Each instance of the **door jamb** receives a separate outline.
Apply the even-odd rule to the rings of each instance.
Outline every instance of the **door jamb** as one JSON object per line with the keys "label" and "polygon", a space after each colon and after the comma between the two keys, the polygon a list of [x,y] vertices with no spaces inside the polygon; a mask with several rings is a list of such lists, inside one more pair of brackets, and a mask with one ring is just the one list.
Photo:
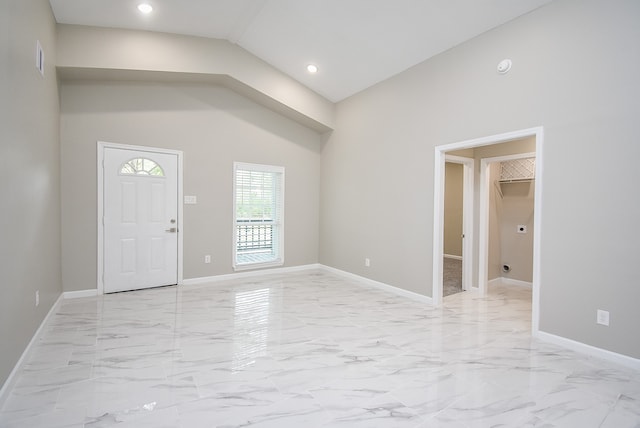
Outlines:
{"label": "door jamb", "polygon": [[182,202],[183,198],[183,151],[145,146],[128,145],[99,141],[97,143],[97,294],[100,295],[104,294],[104,225],[103,221],[104,211],[104,179],[103,175],[104,155],[105,148],[112,148],[124,150],[133,150],[154,153],[171,154],[177,156],[177,205],[178,213],[177,226],[178,230],[177,243],[178,247],[177,272],[177,285],[183,285],[183,206]]}
{"label": "door jamb", "polygon": [[542,216],[543,164],[544,127],[541,126],[453,143],[436,146],[434,160],[434,207],[433,256],[432,299],[434,306],[440,306],[443,300],[441,282],[438,288],[438,284],[442,275],[444,196],[444,167],[446,152],[454,150],[467,149],[511,141],[533,136],[536,140],[536,183],[534,197],[534,225],[532,307],[532,332],[535,336],[539,332],[540,310],[540,291],[541,283],[540,279]]}

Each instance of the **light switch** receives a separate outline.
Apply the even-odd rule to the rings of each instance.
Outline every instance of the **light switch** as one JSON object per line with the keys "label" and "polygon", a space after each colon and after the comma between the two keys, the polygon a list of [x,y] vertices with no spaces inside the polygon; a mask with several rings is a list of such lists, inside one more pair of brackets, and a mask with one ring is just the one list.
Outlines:
{"label": "light switch", "polygon": [[184,204],[197,204],[197,197],[195,196],[184,196]]}
{"label": "light switch", "polygon": [[597,312],[597,321],[596,319],[597,324],[603,325],[605,326],[609,326],[609,311],[602,310],[598,309]]}

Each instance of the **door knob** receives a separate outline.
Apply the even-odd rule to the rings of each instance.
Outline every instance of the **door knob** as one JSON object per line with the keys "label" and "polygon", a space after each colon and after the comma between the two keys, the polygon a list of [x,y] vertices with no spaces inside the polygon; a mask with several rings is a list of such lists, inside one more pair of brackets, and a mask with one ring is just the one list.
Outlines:
{"label": "door knob", "polygon": [[173,227],[165,230],[166,232],[175,233],[177,232],[177,228]]}

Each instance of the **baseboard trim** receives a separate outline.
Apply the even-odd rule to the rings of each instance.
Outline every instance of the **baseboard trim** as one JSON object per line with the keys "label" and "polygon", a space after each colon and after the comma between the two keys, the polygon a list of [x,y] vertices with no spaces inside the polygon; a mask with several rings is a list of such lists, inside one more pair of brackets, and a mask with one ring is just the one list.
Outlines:
{"label": "baseboard trim", "polygon": [[533,285],[532,282],[529,282],[525,281],[501,277],[503,284],[507,285],[511,285],[521,287],[529,288],[531,289]]}
{"label": "baseboard trim", "polygon": [[563,337],[541,331],[538,331],[534,336],[539,340],[563,347],[583,354],[619,364],[636,370],[640,370],[640,360],[632,357],[610,351],[590,345]]}
{"label": "baseboard trim", "polygon": [[462,256],[453,255],[447,254],[443,254],[443,257],[446,258],[458,260],[462,260],[463,259]]}
{"label": "baseboard trim", "polygon": [[430,297],[406,290],[384,283],[380,282],[345,271],[325,265],[319,265],[320,269],[354,281],[360,284],[372,287],[398,295],[409,298],[413,300],[432,305],[434,300]]}
{"label": "baseboard trim", "polygon": [[10,392],[13,388],[16,378],[17,373],[23,368],[26,361],[27,356],[34,345],[39,339],[42,333],[44,327],[52,316],[58,309],[63,299],[63,294],[61,294],[51,307],[46,316],[45,316],[26,347],[0,390],[0,409],[3,408]]}
{"label": "baseboard trim", "polygon": [[218,275],[214,276],[183,279],[181,285],[195,285],[225,281],[230,280],[259,276],[292,273],[319,269],[321,265],[317,264],[310,264],[308,265],[303,265],[290,267],[280,268],[264,269],[227,274]]}
{"label": "baseboard trim", "polygon": [[502,282],[502,278],[500,277],[499,277],[487,281],[487,286],[490,286],[498,284]]}
{"label": "baseboard trim", "polygon": [[508,285],[528,288],[532,289],[532,284],[533,283],[524,281],[508,278],[503,277],[499,277],[488,281],[487,283],[489,286],[494,285],[501,283],[505,285]]}
{"label": "baseboard trim", "polygon": [[89,289],[85,290],[69,291],[63,293],[63,299],[73,299],[87,297],[94,297],[98,295],[97,290],[98,289]]}
{"label": "baseboard trim", "polygon": [[304,265],[291,267],[270,269],[266,269],[205,277],[193,278],[183,280],[181,285],[197,285],[258,276],[280,274],[300,272],[312,270],[323,270],[355,281],[358,283],[386,291],[424,303],[432,305],[432,298],[393,286],[367,278],[358,275],[321,264]]}

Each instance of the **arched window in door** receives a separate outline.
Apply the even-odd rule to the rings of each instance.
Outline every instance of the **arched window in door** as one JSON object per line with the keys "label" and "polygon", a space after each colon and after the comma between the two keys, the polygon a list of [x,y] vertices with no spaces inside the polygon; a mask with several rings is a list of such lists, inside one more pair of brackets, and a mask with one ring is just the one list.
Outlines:
{"label": "arched window in door", "polygon": [[162,167],[152,160],[147,158],[135,158],[126,162],[121,166],[120,171],[120,175],[136,175],[160,177],[164,177],[165,175]]}

